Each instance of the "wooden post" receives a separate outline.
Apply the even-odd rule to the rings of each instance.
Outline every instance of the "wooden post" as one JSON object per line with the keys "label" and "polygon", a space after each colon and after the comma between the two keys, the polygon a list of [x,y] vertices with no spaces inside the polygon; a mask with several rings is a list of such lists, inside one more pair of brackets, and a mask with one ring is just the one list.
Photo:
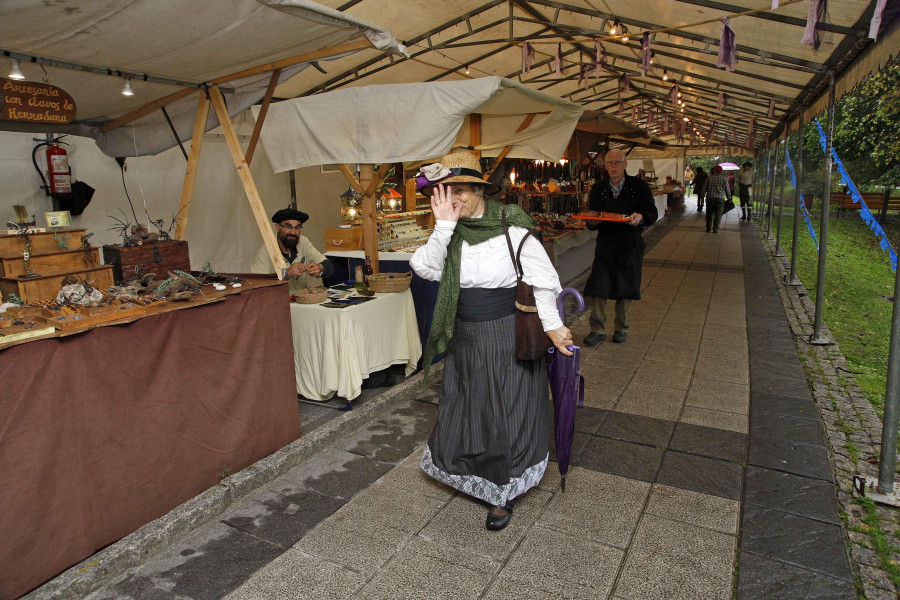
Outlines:
{"label": "wooden post", "polygon": [[417,200],[416,195],[417,191],[415,178],[406,179],[406,192],[404,196],[404,201],[403,212],[409,212],[417,209]]}
{"label": "wooden post", "polygon": [[[474,113],[469,115],[470,133],[470,144],[474,149],[481,144],[481,114]],[[481,151],[475,150],[476,158],[481,159]]]}
{"label": "wooden post", "polygon": [[255,124],[247,150],[245,154],[246,162],[250,165],[261,130],[264,121],[282,69],[276,69],[273,72],[265,95],[262,102],[260,111]]}
{"label": "wooden post", "polygon": [[348,165],[344,164],[339,164],[338,166],[340,171],[345,177],[354,190],[362,196],[365,194],[365,189],[356,178],[356,177],[350,170]]}
{"label": "wooden post", "polygon": [[278,278],[283,279],[282,269],[286,268],[287,264],[282,255],[262,202],[239,143],[237,135],[221,94],[217,86],[212,86],[209,91],[211,101],[225,136],[232,158],[248,199],[252,211]]}
{"label": "wooden post", "polygon": [[361,164],[360,169],[360,184],[367,193],[362,196],[362,226],[363,246],[365,255],[371,257],[374,274],[380,272],[378,253],[378,243],[376,213],[376,206],[373,183],[375,182],[374,167],[370,164]]}
{"label": "wooden post", "polygon": [[174,237],[177,240],[184,240],[193,192],[198,168],[201,149],[210,106],[210,102],[204,93],[200,95],[191,140],[191,148],[186,168],[182,191]]}

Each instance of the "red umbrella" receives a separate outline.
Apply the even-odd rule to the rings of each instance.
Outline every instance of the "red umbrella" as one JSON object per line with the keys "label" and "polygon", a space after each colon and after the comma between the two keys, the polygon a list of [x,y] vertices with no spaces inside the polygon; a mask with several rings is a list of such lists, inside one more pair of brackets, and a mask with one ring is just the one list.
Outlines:
{"label": "red umbrella", "polygon": [[[555,441],[558,467],[562,478],[561,485],[563,492],[565,489],[566,475],[568,471],[573,441],[576,407],[584,405],[584,379],[580,372],[580,347],[572,345],[567,348],[573,352],[573,356],[566,356],[551,348],[547,360],[547,371],[554,403]],[[585,304],[582,295],[573,288],[565,288],[558,297],[557,304],[561,316],[565,322],[564,297],[572,294],[578,302],[579,311],[585,311]]]}

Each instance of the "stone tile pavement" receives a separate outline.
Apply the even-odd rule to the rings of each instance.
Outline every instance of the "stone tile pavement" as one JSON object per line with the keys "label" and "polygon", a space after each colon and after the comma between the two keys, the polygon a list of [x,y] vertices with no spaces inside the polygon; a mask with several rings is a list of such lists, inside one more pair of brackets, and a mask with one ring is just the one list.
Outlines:
{"label": "stone tile pavement", "polygon": [[[335,440],[313,457],[263,485],[226,512],[87,597],[96,600],[114,598],[475,598],[496,599],[603,598],[622,600],[822,598],[857,598],[856,577],[850,566],[822,429],[755,225],[727,215],[718,234],[705,233],[702,213],[689,213],[648,231],[652,243],[645,260],[642,300],[635,305],[627,343],[582,348],[587,404],[578,411],[572,463],[564,494],[553,462],[540,486],[522,498],[507,529],[491,533],[484,528],[485,505],[427,478],[417,465],[437,412],[439,380],[417,386],[411,397],[394,402],[356,430]],[[312,427],[329,420],[326,408],[300,406]],[[586,312],[571,323],[577,342],[589,332]]]}

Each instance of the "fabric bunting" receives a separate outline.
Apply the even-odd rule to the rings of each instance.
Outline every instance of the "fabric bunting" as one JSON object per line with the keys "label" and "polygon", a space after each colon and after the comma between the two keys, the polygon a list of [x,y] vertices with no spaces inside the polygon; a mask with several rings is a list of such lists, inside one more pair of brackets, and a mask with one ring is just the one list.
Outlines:
{"label": "fabric bunting", "polygon": [[[870,228],[880,240],[880,246],[883,250],[888,252],[890,257],[892,270],[897,271],[898,256],[888,240],[887,236],[874,214],[872,214],[846,170],[835,149],[832,146],[832,157],[835,165],[841,176],[841,183],[849,188],[849,194],[853,202],[860,204],[860,215],[862,219]],[[826,135],[817,119],[815,122],[819,132],[820,140],[820,144],[825,152],[827,145]]]}
{"label": "fabric bunting", "polygon": [[[816,234],[805,205],[805,203],[801,202],[800,206],[803,218],[807,225],[808,230],[818,252],[819,250],[819,246]],[[791,175],[792,187],[797,188],[797,179],[789,154],[786,148],[785,153],[786,165]]]}
{"label": "fabric bunting", "polygon": [[590,70],[591,66],[584,64],[580,66],[578,85],[579,88],[587,87]]}
{"label": "fabric bunting", "polygon": [[624,104],[621,100],[619,103],[618,116],[621,118],[623,116],[624,110]]}
{"label": "fabric bunting", "polygon": [[628,74],[622,74],[619,79],[619,90],[628,93],[631,91],[630,82],[630,78]]}
{"label": "fabric bunting", "polygon": [[755,125],[755,117],[751,117],[749,120],[748,129],[748,139],[753,132]]}
{"label": "fabric bunting", "polygon": [[772,0],[771,3],[771,10],[777,10],[780,6],[780,0]]}
{"label": "fabric bunting", "polygon": [[563,69],[562,62],[562,57],[561,44],[558,44],[555,58],[553,63],[556,77],[561,77]]}
{"label": "fabric bunting", "polygon": [[717,126],[717,120],[713,120],[711,126],[707,135],[707,142],[713,138],[715,130]]}
{"label": "fabric bunting", "polygon": [[720,40],[719,52],[716,64],[717,68],[725,68],[726,71],[733,72],[738,61],[738,57],[736,47],[734,30],[729,25],[729,19],[722,16],[721,20],[723,24]]}
{"label": "fabric bunting", "polygon": [[718,111],[722,111],[725,105],[726,99],[725,101],[725,96],[724,92],[721,92],[718,97],[717,106]]}
{"label": "fabric bunting", "polygon": [[530,71],[534,59],[535,53],[532,44],[526,41],[522,48],[522,74],[527,75]]}
{"label": "fabric bunting", "polygon": [[639,115],[637,107],[632,107],[632,114],[631,118],[632,124],[636,124],[637,123],[639,119]]}
{"label": "fabric bunting", "polygon": [[769,102],[768,112],[767,115],[770,119],[774,117],[775,104],[773,99],[770,99]]}
{"label": "fabric bunting", "polygon": [[599,78],[602,74],[602,69],[606,63],[606,59],[605,50],[599,40],[595,40],[595,56],[594,67],[595,71],[594,76]]}
{"label": "fabric bunting", "polygon": [[874,13],[870,22],[868,37],[876,41],[882,21],[882,16],[885,9],[887,0],[877,0]]}
{"label": "fabric bunting", "polygon": [[805,30],[801,43],[809,46],[818,51],[821,42],[818,28],[818,24],[823,21],[827,12],[827,0],[810,0],[809,8]]}
{"label": "fabric bunting", "polygon": [[675,83],[672,87],[668,96],[668,101],[672,104],[677,104],[677,99],[678,87]]}
{"label": "fabric bunting", "polygon": [[650,45],[649,32],[644,32],[642,36],[642,44],[641,65],[640,67],[642,76],[646,76],[647,72],[650,68]]}
{"label": "fabric bunting", "polygon": [[667,133],[668,133],[669,129],[669,118],[668,114],[664,114],[663,116],[662,125],[662,132]]}
{"label": "fabric bunting", "polygon": [[647,127],[651,127],[655,125],[655,112],[654,110],[650,110],[647,114]]}

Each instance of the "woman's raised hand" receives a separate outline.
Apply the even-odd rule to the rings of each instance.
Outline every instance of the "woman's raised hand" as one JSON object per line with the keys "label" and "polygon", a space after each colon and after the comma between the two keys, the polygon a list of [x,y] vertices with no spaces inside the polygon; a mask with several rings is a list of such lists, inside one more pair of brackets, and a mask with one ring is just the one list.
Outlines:
{"label": "woman's raised hand", "polygon": [[431,206],[436,220],[455,221],[459,221],[459,216],[463,206],[462,202],[453,202],[450,188],[441,184],[434,186],[431,198]]}
{"label": "woman's raised hand", "polygon": [[558,351],[567,356],[571,356],[574,354],[566,347],[574,344],[571,332],[565,325],[557,329],[544,332],[551,340]]}

